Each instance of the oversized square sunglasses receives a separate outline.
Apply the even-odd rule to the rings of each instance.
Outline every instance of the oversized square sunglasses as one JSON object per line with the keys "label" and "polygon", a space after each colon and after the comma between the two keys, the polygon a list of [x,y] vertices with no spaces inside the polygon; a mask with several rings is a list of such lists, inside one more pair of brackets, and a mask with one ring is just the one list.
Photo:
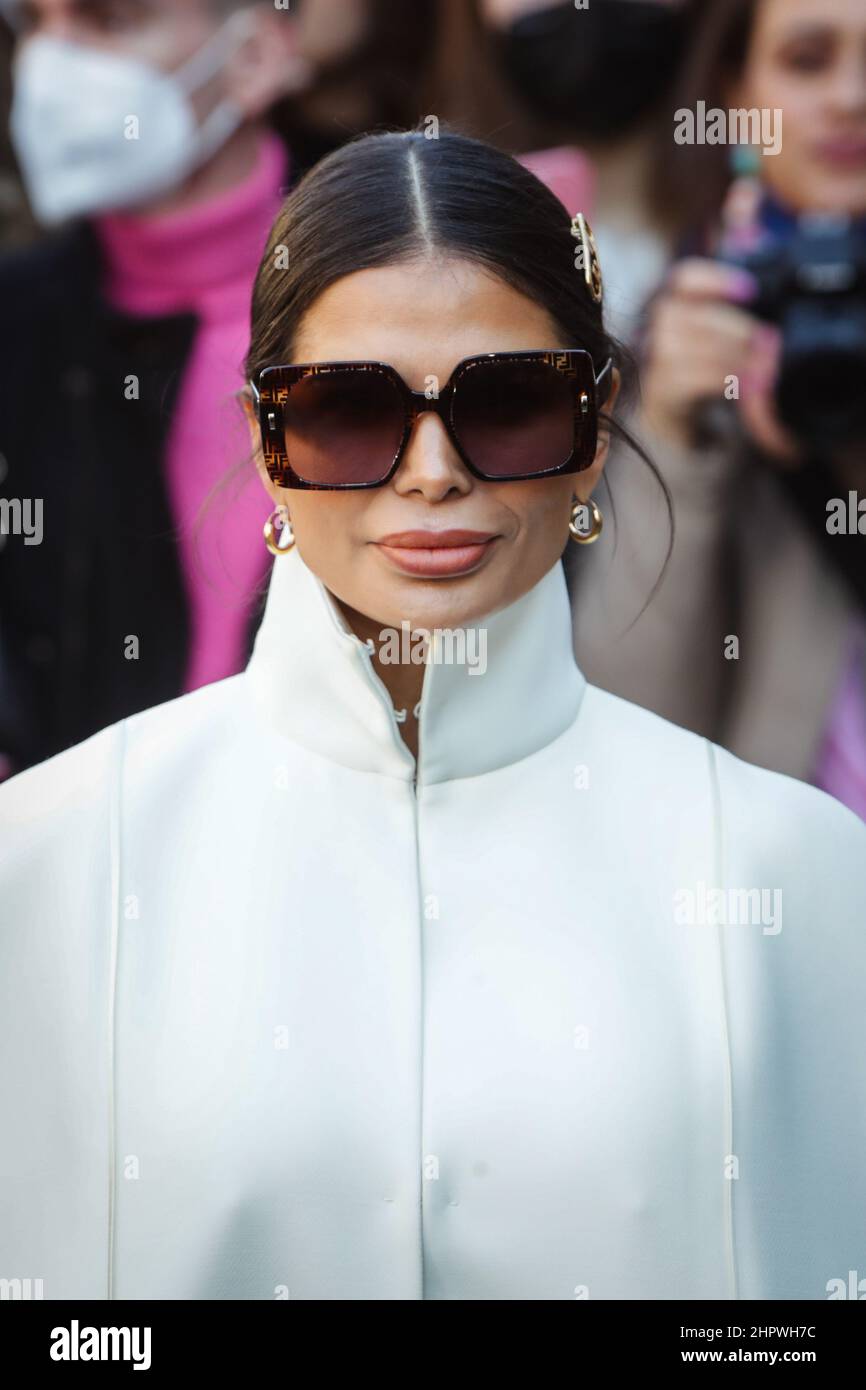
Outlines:
{"label": "oversized square sunglasses", "polygon": [[437,413],[461,461],[474,476],[485,481],[525,480],[579,472],[592,465],[597,448],[598,408],[609,398],[612,362],[610,357],[596,375],[591,354],[582,348],[480,354],[461,361],[441,390],[413,391],[391,365],[377,361],[329,362],[265,367],[251,385],[260,426],[264,460],[269,476],[280,487],[302,489],[349,489],[378,487],[388,483],[398,469],[418,416],[426,410]]}

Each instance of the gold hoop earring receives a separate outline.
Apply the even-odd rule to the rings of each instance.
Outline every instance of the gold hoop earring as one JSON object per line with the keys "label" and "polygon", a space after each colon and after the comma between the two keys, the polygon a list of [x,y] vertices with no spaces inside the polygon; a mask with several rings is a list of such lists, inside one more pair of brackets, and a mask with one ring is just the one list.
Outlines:
{"label": "gold hoop earring", "polygon": [[[287,508],[284,504],[280,504],[269,516],[264,524],[263,533],[266,546],[273,555],[278,556],[286,554],[295,544],[295,538],[292,530]],[[280,535],[288,538],[280,545]]]}
{"label": "gold hoop earring", "polygon": [[[600,535],[603,527],[603,517],[594,499],[590,498],[588,502],[582,502],[576,499],[573,504],[569,522],[569,531],[572,539],[576,542],[582,544],[590,544],[595,542]],[[579,516],[588,510],[592,513],[592,528],[588,531],[578,530],[577,521]]]}

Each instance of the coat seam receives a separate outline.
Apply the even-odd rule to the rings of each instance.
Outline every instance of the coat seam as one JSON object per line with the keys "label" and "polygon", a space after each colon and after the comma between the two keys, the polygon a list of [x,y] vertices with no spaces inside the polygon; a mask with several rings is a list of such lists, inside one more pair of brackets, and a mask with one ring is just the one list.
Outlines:
{"label": "coat seam", "polygon": [[425,976],[426,933],[424,911],[424,893],[420,838],[420,788],[417,781],[412,788],[415,840],[416,886],[418,906],[419,940],[419,968],[418,972],[419,990],[419,1153],[416,1157],[416,1177],[419,1184],[419,1246],[420,1300],[425,1299],[425,1233],[424,1229],[425,1165],[424,1140],[425,1080],[425,1035],[426,1031]]}
{"label": "coat seam", "polygon": [[109,959],[108,1022],[108,1187],[107,1299],[112,1301],[115,1296],[116,1175],[116,1003],[118,970],[121,881],[121,822],[122,786],[126,733],[126,719],[116,725],[113,739],[109,815],[109,927],[110,936]]}
{"label": "coat seam", "polygon": [[[726,1158],[734,1157],[733,1074],[730,1034],[729,1004],[727,988],[723,927],[717,923],[715,929],[717,950],[719,995],[724,1052],[725,1088],[724,1115]],[[709,740],[705,740],[708,758],[712,815],[712,854],[715,886],[722,888],[726,882],[726,864],[723,825],[721,785],[715,745]],[[735,1301],[739,1300],[736,1245],[733,1204],[733,1184],[737,1179],[728,1173],[724,1181],[724,1204],[725,1250],[730,1298]]]}

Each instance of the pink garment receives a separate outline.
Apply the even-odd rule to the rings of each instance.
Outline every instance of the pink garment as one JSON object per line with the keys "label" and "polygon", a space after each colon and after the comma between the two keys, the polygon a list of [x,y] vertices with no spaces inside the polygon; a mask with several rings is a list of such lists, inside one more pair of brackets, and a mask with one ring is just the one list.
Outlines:
{"label": "pink garment", "polygon": [[270,560],[261,533],[270,506],[251,463],[249,480],[214,499],[198,527],[195,521],[212,487],[242,458],[251,458],[248,428],[235,395],[242,384],[242,362],[248,347],[252,283],[287,181],[289,158],[282,141],[271,131],[265,132],[252,172],[238,185],[179,212],[151,216],[122,212],[103,215],[93,221],[106,259],[105,292],[110,302],[122,311],[144,317],[192,311],[200,318],[168,435],[164,465],[190,611],[190,641],[185,687],[188,691],[235,673],[244,665],[246,632],[253,598]]}
{"label": "pink garment", "polygon": [[569,146],[559,146],[539,151],[535,151],[518,156],[519,162],[550,188],[564,205],[572,217],[578,212],[583,212],[591,223],[595,191],[595,173],[591,161],[576,148]]}
{"label": "pink garment", "polygon": [[859,623],[852,629],[847,661],[830,710],[814,778],[815,784],[846,805],[866,821],[866,686],[863,681],[866,670],[866,628]]}

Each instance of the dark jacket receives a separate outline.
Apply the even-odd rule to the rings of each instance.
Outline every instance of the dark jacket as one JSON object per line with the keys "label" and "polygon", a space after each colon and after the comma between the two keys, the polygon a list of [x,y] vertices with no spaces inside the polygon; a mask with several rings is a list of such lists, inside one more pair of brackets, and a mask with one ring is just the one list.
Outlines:
{"label": "dark jacket", "polygon": [[[0,348],[0,498],[43,499],[43,540],[27,546],[21,534],[0,535],[0,748],[17,770],[47,757],[116,720],[179,694],[183,687],[190,622],[163,468],[164,447],[178,389],[198,323],[193,313],[142,319],[113,310],[101,293],[101,254],[93,228],[83,221],[0,260],[0,300],[3,330]],[[126,399],[124,382],[133,373],[139,380],[139,399]],[[127,659],[128,637],[138,637],[138,659]],[[249,631],[249,646],[262,611],[256,604]]]}

